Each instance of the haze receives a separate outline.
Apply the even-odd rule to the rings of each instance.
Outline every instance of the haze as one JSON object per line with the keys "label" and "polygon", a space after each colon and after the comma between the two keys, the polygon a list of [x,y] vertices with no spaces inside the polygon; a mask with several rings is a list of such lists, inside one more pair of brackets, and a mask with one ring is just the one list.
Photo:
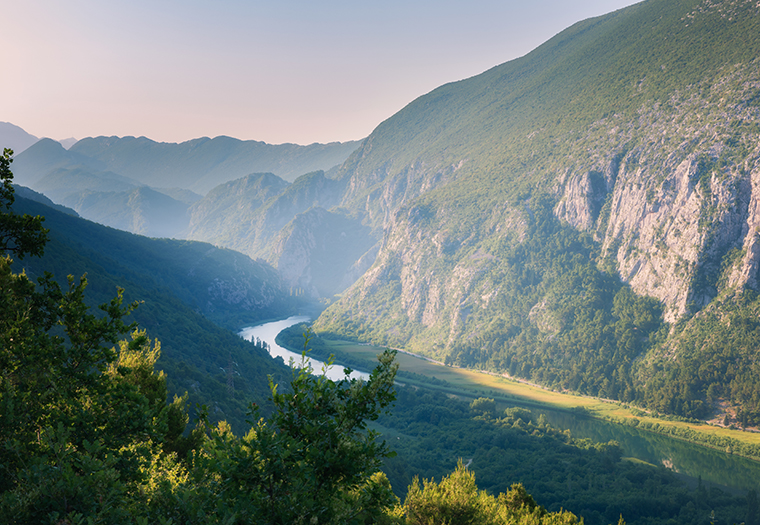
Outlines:
{"label": "haze", "polygon": [[178,142],[201,136],[225,135],[274,143],[291,142],[303,144],[359,139],[412,100],[446,82],[466,78],[524,54],[573,23],[636,3],[629,0],[542,0],[533,2],[441,0],[367,2],[294,0],[273,2],[227,0],[213,3],[180,0],[118,2],[33,0],[5,3],[0,48],[4,72],[0,88],[0,121],[9,121],[36,135],[59,139],[103,135],[144,135],[159,141]]}

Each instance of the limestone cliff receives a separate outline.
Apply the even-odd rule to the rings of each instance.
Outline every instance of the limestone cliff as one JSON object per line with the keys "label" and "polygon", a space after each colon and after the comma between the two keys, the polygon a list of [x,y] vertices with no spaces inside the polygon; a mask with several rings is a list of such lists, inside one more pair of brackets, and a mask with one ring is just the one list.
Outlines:
{"label": "limestone cliff", "polygon": [[330,212],[320,207],[314,207],[294,217],[286,227],[282,229],[275,243],[272,251],[276,266],[283,281],[291,288],[314,298],[329,297],[342,291],[356,280],[346,279],[347,274],[351,274],[352,268],[376,242],[370,233],[370,228],[361,225],[359,221],[334,212]]}
{"label": "limestone cliff", "polygon": [[614,260],[621,279],[631,284],[638,293],[654,296],[667,305],[666,320],[674,322],[685,314],[708,304],[722,288],[731,286],[756,288],[758,261],[756,232],[760,225],[757,210],[760,170],[760,145],[757,139],[760,114],[757,98],[760,87],[760,63],[756,61],[745,66],[725,68],[721,76],[691,87],[673,96],[669,103],[640,108],[638,120],[632,122],[613,117],[595,123],[590,132],[591,138],[581,145],[593,154],[585,164],[577,163],[560,176],[555,190],[561,199],[555,210],[556,215],[579,229],[593,231],[602,244],[604,255]]}

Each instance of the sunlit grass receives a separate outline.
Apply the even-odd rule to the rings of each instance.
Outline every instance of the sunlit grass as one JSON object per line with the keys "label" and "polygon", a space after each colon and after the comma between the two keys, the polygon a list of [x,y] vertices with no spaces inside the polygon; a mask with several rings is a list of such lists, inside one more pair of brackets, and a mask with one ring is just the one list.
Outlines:
{"label": "sunlit grass", "polygon": [[[615,422],[623,422],[628,419],[655,422],[664,427],[676,427],[687,428],[709,435],[727,437],[749,444],[760,444],[760,433],[746,432],[711,425],[667,420],[650,416],[641,415],[641,411],[616,402],[610,402],[595,398],[549,390],[483,372],[448,366],[406,353],[399,352],[396,359],[401,370],[439,379],[447,382],[449,387],[425,383],[424,387],[442,391],[448,394],[469,398],[484,396],[492,397],[502,404],[509,403],[510,398],[522,404],[533,404],[561,410],[583,409],[590,416]],[[323,340],[332,349],[372,361],[383,348],[343,341]],[[416,382],[402,377],[399,382]]]}

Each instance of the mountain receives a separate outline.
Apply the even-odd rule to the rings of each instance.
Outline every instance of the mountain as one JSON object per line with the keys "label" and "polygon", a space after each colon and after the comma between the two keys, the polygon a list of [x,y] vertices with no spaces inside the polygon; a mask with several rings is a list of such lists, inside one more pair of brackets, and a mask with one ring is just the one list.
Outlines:
{"label": "mountain", "polygon": [[106,171],[105,164],[93,159],[65,149],[59,142],[46,138],[40,140],[24,151],[14,156],[13,170],[15,183],[36,189],[36,184],[54,171],[62,169],[77,169],[84,172],[96,173]]}
{"label": "mountain", "polygon": [[[258,403],[265,401],[269,392],[267,376],[271,374],[278,378],[289,377],[290,371],[283,363],[274,361],[263,349],[244,340],[231,331],[260,320],[283,316],[297,306],[272,268],[237,253],[197,242],[150,239],[99,225],[61,212],[22,197],[20,190],[13,207],[16,212],[45,216],[44,226],[50,230],[50,238],[42,258],[29,257],[15,263],[17,270],[23,269],[32,279],[49,270],[66,287],[66,275],[86,276],[88,281],[86,296],[92,306],[107,302],[116,295],[117,286],[124,288],[125,302],[142,301],[127,321],[137,321],[140,328],[147,329],[148,336],[161,342],[161,357],[157,366],[167,371],[172,393],[190,392],[190,406],[200,403],[209,405],[213,420],[227,419],[240,431],[247,427],[244,422],[248,402],[254,400]],[[226,367],[235,362],[234,392],[228,391]]]}
{"label": "mountain", "polygon": [[6,122],[0,122],[0,148],[9,148],[13,150],[15,154],[21,153],[39,140],[38,138],[28,133],[21,128],[13,124]]}
{"label": "mountain", "polygon": [[107,192],[107,191],[118,192],[130,191],[140,184],[112,172],[96,171],[77,166],[70,168],[58,168],[51,171],[45,176],[34,184],[36,190],[45,194],[55,201],[65,204],[69,197],[84,191]]}
{"label": "mountain", "polygon": [[[272,145],[254,141],[242,141],[228,137],[204,138],[177,144],[158,143],[144,137],[100,137],[78,140],[67,150],[61,143],[45,138],[14,158],[15,182],[43,193],[55,201],[73,207],[84,217],[108,225],[147,235],[166,236],[179,236],[189,228],[191,238],[211,239],[216,233],[197,232],[199,222],[186,215],[187,206],[194,204],[210,189],[261,170],[276,172],[291,180],[304,173],[337,167],[358,146],[359,142],[320,144],[300,146],[292,144]],[[204,218],[206,208],[214,203],[197,206],[200,218]],[[162,200],[155,192],[163,193],[167,198]]]}
{"label": "mountain", "polygon": [[58,204],[56,204],[43,194],[34,191],[26,187],[23,186],[13,185],[15,198],[22,198],[40,203],[48,207],[56,210],[62,213],[78,217],[78,213],[74,210]]}
{"label": "mountain", "polygon": [[281,278],[293,288],[303,289],[311,298],[330,297],[344,290],[354,282],[358,276],[350,272],[358,259],[374,247],[377,241],[372,237],[370,228],[353,219],[342,214],[328,211],[320,207],[313,207],[302,213],[297,214],[281,231],[273,247],[272,255]]}
{"label": "mountain", "polygon": [[548,386],[641,403],[656,411],[699,417],[715,415],[738,424],[760,423],[757,317],[760,215],[758,211],[760,162],[760,6],[749,1],[651,0],[572,26],[527,55],[472,78],[443,86],[416,100],[377,127],[336,173],[346,190],[339,206],[357,217],[382,240],[374,265],[316,322],[316,329],[387,345],[405,346],[449,362],[528,378]]}
{"label": "mountain", "polygon": [[257,172],[271,172],[290,181],[305,173],[316,170],[326,170],[342,163],[359,145],[358,141],[303,146],[292,144],[272,145],[256,141],[245,141],[223,136],[210,139],[205,137],[181,143],[159,143],[143,137],[102,137],[82,139],[72,146],[70,151],[104,162],[110,170],[152,186],[179,187],[203,194],[220,184]]}
{"label": "mountain", "polygon": [[71,137],[69,138],[60,140],[57,142],[60,142],[63,147],[68,150],[69,149],[77,142],[77,139]]}
{"label": "mountain", "polygon": [[[259,209],[272,198],[280,194],[289,184],[284,180],[271,173],[255,173],[220,185],[211,190],[205,197],[194,204],[190,209],[190,221],[187,238],[216,243],[252,255],[258,251],[252,242],[246,242],[245,236],[251,231],[261,231],[261,227],[255,229],[251,226],[257,219]],[[254,251],[250,253],[245,247]]]}
{"label": "mountain", "polygon": [[[88,253],[88,257],[116,276],[143,282],[150,282],[154,288],[165,288],[194,310],[222,325],[235,329],[245,324],[286,314],[293,308],[294,304],[274,269],[264,263],[257,262],[242,254],[200,242],[165,239],[152,239],[107,227],[88,221],[63,214],[29,201],[19,199],[19,210],[27,213],[46,216],[45,226],[55,232],[55,239],[74,248],[80,253]],[[63,270],[54,273],[65,275],[72,272]],[[59,264],[51,262],[55,268]]]}
{"label": "mountain", "polygon": [[103,192],[84,190],[67,195],[59,200],[64,204],[76,210],[84,217],[104,225],[130,232],[151,237],[176,237],[188,226],[187,204],[148,187],[144,186],[128,191],[110,191]]}
{"label": "mountain", "polygon": [[190,224],[186,236],[191,239],[201,240],[230,248],[267,261],[275,266],[289,287],[314,298],[329,297],[344,290],[358,278],[356,271],[350,271],[355,261],[377,242],[370,229],[362,224],[359,218],[338,210],[328,211],[340,203],[345,190],[345,183],[327,178],[324,172],[318,171],[303,175],[290,184],[270,173],[252,175],[218,186],[190,208]]}

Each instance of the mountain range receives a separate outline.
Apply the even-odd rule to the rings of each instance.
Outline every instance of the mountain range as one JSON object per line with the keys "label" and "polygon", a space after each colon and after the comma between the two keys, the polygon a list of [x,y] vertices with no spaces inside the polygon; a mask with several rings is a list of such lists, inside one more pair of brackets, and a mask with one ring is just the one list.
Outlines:
{"label": "mountain range", "polygon": [[[110,207],[125,211],[120,226],[152,235],[171,235],[140,225],[167,224],[175,235],[231,248],[275,265],[286,289],[332,303],[314,325],[319,332],[385,345],[402,346],[444,361],[529,379],[547,386],[636,403],[655,411],[749,426],[760,423],[760,334],[758,288],[760,263],[760,6],[753,0],[650,0],[573,25],[525,56],[422,96],[379,125],[364,141],[340,145],[270,146],[221,137],[171,145],[134,137],[83,139],[67,150],[42,140],[15,158],[18,182],[57,196],[58,202],[102,216]],[[147,206],[145,201],[159,202],[160,194],[182,204]],[[261,164],[241,161],[253,151],[261,153]],[[63,179],[72,191],[63,196]]]}

